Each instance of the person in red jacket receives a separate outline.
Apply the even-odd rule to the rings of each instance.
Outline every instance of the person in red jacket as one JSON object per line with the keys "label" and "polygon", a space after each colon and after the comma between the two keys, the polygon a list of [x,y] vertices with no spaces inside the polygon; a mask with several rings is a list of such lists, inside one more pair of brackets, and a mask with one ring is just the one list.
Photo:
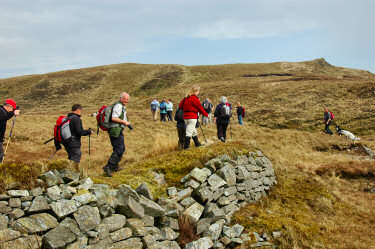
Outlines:
{"label": "person in red jacket", "polygon": [[189,92],[185,98],[179,103],[179,108],[184,110],[183,116],[186,126],[186,135],[185,140],[184,149],[188,149],[190,145],[190,139],[192,138],[196,147],[202,146],[201,145],[198,140],[196,125],[198,117],[198,111],[202,115],[208,117],[207,113],[202,106],[198,96],[200,90],[200,86],[194,86],[189,89]]}

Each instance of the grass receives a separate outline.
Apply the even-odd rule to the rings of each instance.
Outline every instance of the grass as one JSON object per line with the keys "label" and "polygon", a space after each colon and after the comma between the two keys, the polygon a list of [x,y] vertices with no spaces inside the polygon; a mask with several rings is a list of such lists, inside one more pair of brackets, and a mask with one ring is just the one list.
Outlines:
{"label": "grass", "polygon": [[[58,116],[67,114],[71,105],[77,102],[84,106],[82,118],[84,128],[96,128],[96,121],[88,115],[96,111],[103,105],[113,103],[124,89],[132,94],[127,108],[130,121],[134,127],[134,131],[124,130],[126,152],[119,166],[123,169],[111,178],[105,177],[102,168],[106,163],[112,151],[108,136],[104,131],[91,136],[90,157],[88,153],[88,137],[82,137],[82,165],[96,183],[105,183],[114,187],[124,183],[136,187],[143,182],[147,182],[156,198],[165,194],[165,189],[171,185],[179,187],[179,179],[195,167],[200,167],[209,159],[224,153],[233,156],[260,148],[274,164],[278,182],[269,197],[256,204],[246,206],[237,213],[235,220],[246,227],[247,231],[266,232],[281,230],[284,236],[274,241],[280,248],[374,248],[375,214],[375,195],[363,190],[374,188],[374,163],[342,137],[324,135],[322,122],[323,109],[326,105],[335,113],[335,123],[361,137],[361,143],[375,150],[374,125],[374,75],[358,70],[334,67],[320,59],[301,63],[240,64],[209,66],[156,65],[122,64],[6,79],[0,80],[0,98],[13,97],[21,107],[21,115],[17,119],[4,164],[0,166],[0,184],[2,192],[11,183],[17,181],[21,187],[35,188],[37,176],[48,169],[68,167],[67,155],[64,150],[58,152],[50,162],[48,158],[55,151],[52,143],[43,146],[44,141],[52,137],[54,124]],[[177,133],[174,122],[161,123],[152,121],[149,103],[153,97],[170,98],[176,106],[191,84],[199,84],[201,88],[201,99],[209,97],[216,103],[220,96],[226,95],[232,103],[241,102],[247,110],[244,126],[239,126],[234,119],[228,133],[229,141],[224,144],[217,141],[215,125],[202,127],[210,145],[185,151],[177,151]],[[159,187],[154,179],[153,172],[165,174],[166,184]],[[8,122],[8,134],[12,122]],[[203,138],[199,129],[201,143]]]}

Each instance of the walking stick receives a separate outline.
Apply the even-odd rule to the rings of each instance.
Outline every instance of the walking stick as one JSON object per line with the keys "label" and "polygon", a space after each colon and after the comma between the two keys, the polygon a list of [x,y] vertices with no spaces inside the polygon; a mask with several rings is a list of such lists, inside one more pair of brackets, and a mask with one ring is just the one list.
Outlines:
{"label": "walking stick", "polygon": [[50,156],[49,160],[51,160],[54,155],[55,155],[58,150],[56,149],[54,153]]}
{"label": "walking stick", "polygon": [[229,119],[230,130],[231,138],[232,140],[232,134],[231,123]]}
{"label": "walking stick", "polygon": [[202,125],[200,125],[200,126],[202,133],[202,134],[204,138],[206,143],[207,143],[207,141],[204,134],[202,127]]}
{"label": "walking stick", "polygon": [[7,149],[9,145],[12,134],[12,131],[15,124],[16,118],[16,117],[15,115],[13,122],[10,133],[8,138],[7,145],[5,149],[3,158],[2,162],[4,162],[7,151]]}

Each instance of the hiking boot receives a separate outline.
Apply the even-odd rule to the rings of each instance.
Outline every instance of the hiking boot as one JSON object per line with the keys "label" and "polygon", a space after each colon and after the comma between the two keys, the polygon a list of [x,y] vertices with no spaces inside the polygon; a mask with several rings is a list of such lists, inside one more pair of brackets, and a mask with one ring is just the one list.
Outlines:
{"label": "hiking boot", "polygon": [[220,142],[221,140],[224,144],[225,142],[225,141],[224,137],[220,137]]}
{"label": "hiking boot", "polygon": [[195,136],[191,138],[193,139],[194,142],[195,146],[195,147],[199,147],[203,145],[199,143],[198,138],[199,137]]}
{"label": "hiking boot", "polygon": [[190,147],[190,141],[191,137],[185,137],[184,149],[186,150],[187,149]]}
{"label": "hiking boot", "polygon": [[105,166],[102,168],[108,177],[112,177],[111,171],[108,166],[107,164],[106,166]]}

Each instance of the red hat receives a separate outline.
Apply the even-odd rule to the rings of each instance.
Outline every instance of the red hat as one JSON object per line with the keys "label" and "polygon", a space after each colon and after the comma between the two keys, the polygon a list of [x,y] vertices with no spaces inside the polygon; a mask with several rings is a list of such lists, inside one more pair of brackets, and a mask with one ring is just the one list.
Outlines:
{"label": "red hat", "polygon": [[13,108],[15,110],[17,106],[15,101],[12,99],[8,99],[4,102],[7,104],[11,105]]}

